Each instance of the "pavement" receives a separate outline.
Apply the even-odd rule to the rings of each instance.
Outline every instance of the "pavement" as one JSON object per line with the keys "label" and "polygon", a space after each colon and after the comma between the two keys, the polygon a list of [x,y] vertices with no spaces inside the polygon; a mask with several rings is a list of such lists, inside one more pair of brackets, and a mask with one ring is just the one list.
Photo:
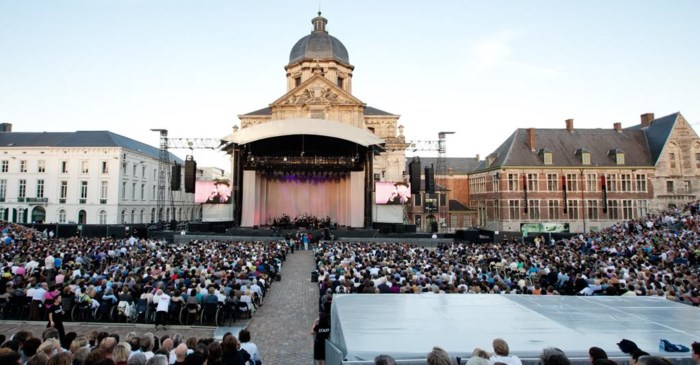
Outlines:
{"label": "pavement", "polygon": [[[74,331],[80,335],[88,335],[93,331],[115,333],[123,339],[130,332],[141,334],[150,332],[161,338],[165,334],[171,335],[178,333],[184,337],[208,338],[213,337],[219,339],[227,332],[237,334],[240,329],[247,327],[251,334],[251,342],[257,344],[264,365],[287,364],[313,364],[313,337],[310,332],[314,321],[318,314],[318,286],[312,282],[310,275],[314,264],[312,251],[296,251],[288,256],[282,267],[282,279],[273,283],[271,290],[264,299],[263,306],[259,308],[251,320],[240,320],[227,327],[199,326],[168,326],[166,330],[155,331],[154,325],[117,323],[84,323],[64,322],[66,332]],[[1,320],[0,325],[0,332],[9,338],[15,333],[21,330],[32,330],[38,337],[46,327],[46,322]]]}

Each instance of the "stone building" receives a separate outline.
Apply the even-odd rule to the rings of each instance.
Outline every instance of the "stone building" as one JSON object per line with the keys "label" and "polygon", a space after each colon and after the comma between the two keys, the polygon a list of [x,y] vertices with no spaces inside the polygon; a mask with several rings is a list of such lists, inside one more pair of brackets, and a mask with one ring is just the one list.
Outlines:
{"label": "stone building", "polygon": [[576,129],[572,119],[566,121],[565,129],[518,129],[492,153],[487,156],[469,176],[471,207],[477,210],[478,226],[497,231],[567,231],[576,232],[597,230],[621,220],[644,216],[647,212],[681,204],[695,199],[700,177],[700,139],[679,112],[655,120],[653,113],[642,114],[640,124],[623,129],[620,123],[615,123],[611,129]]}

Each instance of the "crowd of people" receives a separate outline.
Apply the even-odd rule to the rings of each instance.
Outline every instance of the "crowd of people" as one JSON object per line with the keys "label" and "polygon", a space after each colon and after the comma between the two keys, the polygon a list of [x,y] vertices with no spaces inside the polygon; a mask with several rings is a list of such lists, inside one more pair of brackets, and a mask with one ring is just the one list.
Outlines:
{"label": "crowd of people", "polygon": [[129,333],[123,340],[119,335],[95,331],[86,336],[71,332],[60,340],[57,329],[49,327],[38,337],[30,331],[24,330],[15,333],[11,339],[0,338],[0,364],[7,365],[158,365],[238,365],[261,364],[260,355],[256,345],[251,340],[250,332],[244,328],[236,336],[230,332],[223,335],[222,341],[217,341],[212,338],[184,338],[177,334],[158,337],[153,333],[144,333],[140,335],[134,332]]}
{"label": "crowd of people", "polygon": [[343,242],[325,243],[316,248],[315,254],[321,295],[332,293],[475,293],[553,295],[601,295],[654,296],[695,306],[700,305],[699,259],[700,255],[700,211],[696,202],[681,208],[670,208],[662,212],[639,219],[621,222],[600,231],[577,235],[564,240],[547,242],[537,239],[534,243],[510,242],[483,244],[459,243],[440,245],[436,248],[422,247],[400,243],[357,243]]}

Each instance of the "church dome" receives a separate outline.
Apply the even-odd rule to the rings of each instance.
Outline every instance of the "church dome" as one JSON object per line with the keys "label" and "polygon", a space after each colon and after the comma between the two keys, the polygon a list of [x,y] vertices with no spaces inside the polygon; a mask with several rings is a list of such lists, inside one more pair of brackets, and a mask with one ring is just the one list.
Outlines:
{"label": "church dome", "polygon": [[347,65],[350,65],[348,52],[344,45],[336,38],[329,35],[325,28],[327,23],[327,19],[321,16],[320,11],[317,17],[313,18],[312,22],[314,29],[310,34],[300,39],[293,47],[290,53],[290,57],[289,64],[293,64],[305,59],[315,60],[316,59],[321,60],[332,59]]}

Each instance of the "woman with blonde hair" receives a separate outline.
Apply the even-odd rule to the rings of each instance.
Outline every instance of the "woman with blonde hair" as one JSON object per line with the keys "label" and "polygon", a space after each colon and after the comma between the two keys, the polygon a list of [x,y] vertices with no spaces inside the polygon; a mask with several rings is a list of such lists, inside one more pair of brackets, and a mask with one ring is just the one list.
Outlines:
{"label": "woman with blonde hair", "polygon": [[116,365],[126,365],[130,355],[131,351],[131,345],[126,342],[119,342],[115,347],[113,351],[112,358]]}

